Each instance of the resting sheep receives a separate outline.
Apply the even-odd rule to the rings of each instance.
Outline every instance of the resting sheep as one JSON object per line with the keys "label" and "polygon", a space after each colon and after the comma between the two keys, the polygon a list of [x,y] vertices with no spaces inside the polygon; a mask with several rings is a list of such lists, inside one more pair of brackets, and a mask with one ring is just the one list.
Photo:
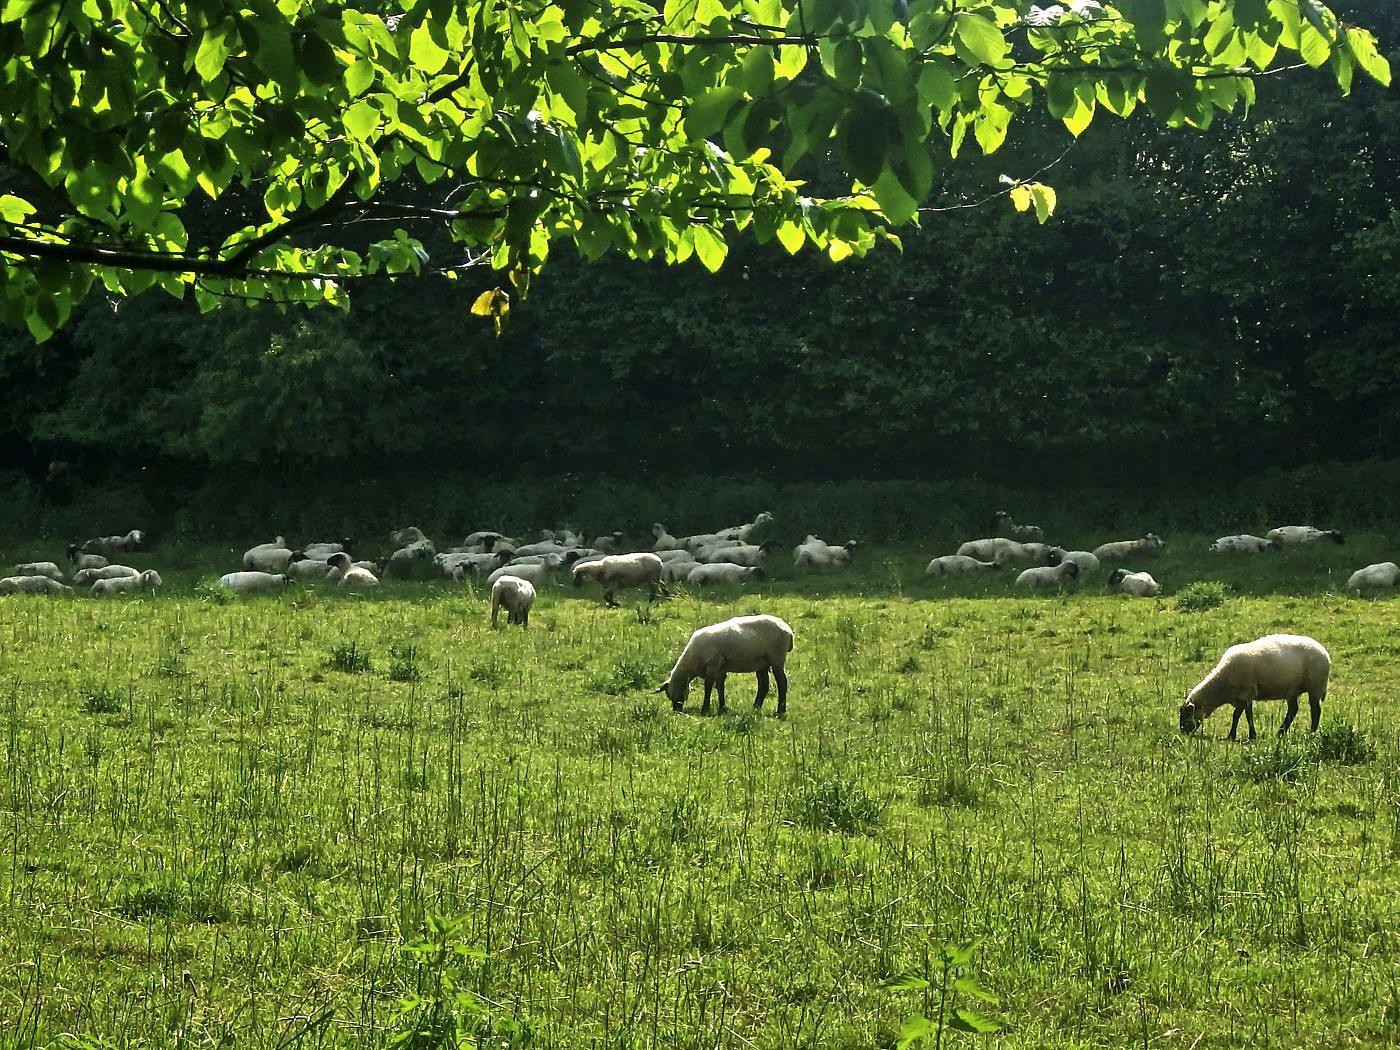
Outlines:
{"label": "resting sheep", "polygon": [[1162,586],[1147,572],[1130,572],[1125,569],[1120,568],[1114,570],[1109,577],[1108,582],[1111,587],[1130,595],[1142,597],[1154,597],[1160,594]]}
{"label": "resting sheep", "polygon": [[624,535],[620,530],[596,537],[592,544],[593,548],[605,554],[611,555],[618,554],[622,550]]}
{"label": "resting sheep", "polygon": [[697,565],[686,577],[686,583],[693,586],[702,586],[716,584],[730,584],[741,583],[752,580],[761,581],[767,577],[762,567],[746,567],[725,563]]}
{"label": "resting sheep", "polygon": [[75,586],[87,587],[99,580],[133,577],[140,575],[140,570],[124,565],[108,565],[100,568],[84,569],[75,573],[72,581]]}
{"label": "resting sheep", "polygon": [[99,597],[123,593],[135,593],[143,591],[154,591],[164,583],[156,570],[146,570],[137,576],[119,577],[94,581],[91,591],[92,595]]}
{"label": "resting sheep", "polygon": [[726,711],[725,682],[728,673],[756,673],[758,687],[754,708],[760,709],[769,689],[769,674],[776,680],[778,690],[777,713],[781,718],[786,712],[788,681],[785,671],[786,656],[793,650],[793,631],[786,622],[769,614],[737,617],[697,630],[691,635],[666,680],[657,690],[667,695],[675,712],[683,709],[690,682],[697,677],[704,680],[704,699],[700,713],[709,714],[712,690],[717,689],[719,713]]}
{"label": "resting sheep", "polygon": [[1043,531],[1040,527],[1032,525],[1018,525],[1007,512],[998,510],[994,515],[994,519],[997,530],[1004,535],[1028,540],[1043,541],[1044,537]]}
{"label": "resting sheep", "polygon": [[809,534],[803,542],[794,549],[794,565],[795,569],[814,568],[845,567],[852,563],[853,556],[859,544],[854,539],[841,546],[832,545],[813,535]]}
{"label": "resting sheep", "polygon": [[777,544],[771,541],[760,545],[741,544],[720,549],[698,559],[701,563],[722,564],[729,564],[748,567],[754,567],[763,565],[769,553],[779,548]]}
{"label": "resting sheep", "polygon": [[760,527],[773,521],[774,517],[771,512],[765,511],[759,513],[751,523],[720,530],[716,535],[723,539],[734,539],[746,544],[754,531]]}
{"label": "resting sheep", "polygon": [[273,574],[285,573],[293,558],[293,552],[285,547],[273,547],[262,545],[244,552],[242,563],[244,570]]}
{"label": "resting sheep", "polygon": [[286,569],[287,574],[298,580],[325,580],[332,570],[328,558],[323,560],[310,557],[301,552],[294,552]]}
{"label": "resting sheep", "polygon": [[1100,568],[1099,559],[1090,551],[1065,551],[1062,557],[1062,561],[1072,561],[1079,566],[1081,574],[1088,572],[1097,572]]}
{"label": "resting sheep", "polygon": [[20,575],[0,580],[0,595],[19,594],[35,594],[58,595],[74,592],[72,588],[45,575]]}
{"label": "resting sheep", "polygon": [[661,523],[655,523],[652,527],[652,533],[654,540],[653,551],[658,552],[675,549],[680,546],[680,541],[668,532],[665,525]]}
{"label": "resting sheep", "polygon": [[528,580],[538,589],[553,582],[555,573],[560,563],[558,556],[550,556],[540,563],[523,564],[511,563],[492,572],[488,578],[488,584],[494,587],[497,580],[504,576],[509,575]]}
{"label": "resting sheep", "polygon": [[389,541],[394,548],[401,548],[427,541],[427,537],[419,527],[411,526],[390,532]]}
{"label": "resting sheep", "polygon": [[1255,701],[1287,700],[1288,708],[1279,731],[1281,737],[1287,732],[1298,711],[1298,697],[1306,691],[1309,698],[1312,732],[1318,730],[1322,703],[1326,696],[1330,669],[1330,658],[1326,648],[1310,637],[1286,634],[1275,634],[1228,648],[1214,669],[1193,689],[1179,711],[1181,732],[1192,733],[1217,709],[1227,704],[1235,707],[1228,740],[1235,740],[1241,713],[1247,717],[1250,741],[1256,738],[1252,708]]}
{"label": "resting sheep", "polygon": [[994,561],[982,561],[970,556],[960,555],[950,555],[933,558],[926,568],[926,574],[933,575],[998,570],[1002,567],[1002,563]]}
{"label": "resting sheep", "polygon": [[350,553],[354,545],[354,539],[346,538],[338,542],[315,542],[305,545],[302,551],[308,558],[325,561],[333,554],[340,553]]}
{"label": "resting sheep", "polygon": [[78,544],[69,544],[66,549],[66,554],[75,571],[91,568],[102,568],[109,564],[108,558],[101,554],[82,552]]}
{"label": "resting sheep", "polygon": [[1400,580],[1400,566],[1393,562],[1384,562],[1370,565],[1355,572],[1350,576],[1346,585],[1348,589],[1359,589],[1369,587],[1395,587]]}
{"label": "resting sheep", "polygon": [[365,564],[351,562],[349,555],[342,552],[331,556],[328,562],[331,570],[326,577],[327,581],[346,589],[360,589],[378,586],[380,581],[375,573]]}
{"label": "resting sheep", "polygon": [[1004,563],[1014,560],[1031,560],[1031,555],[1020,542],[1002,537],[996,537],[965,542],[960,545],[956,553],[961,556],[973,558],[982,561],[990,561]]}
{"label": "resting sheep", "polygon": [[1122,560],[1133,556],[1156,552],[1165,546],[1164,541],[1154,533],[1148,533],[1143,538],[1135,540],[1117,541],[1106,543],[1094,549],[1093,554],[1101,562],[1113,560]]}
{"label": "resting sheep", "polygon": [[1344,534],[1337,530],[1322,530],[1310,525],[1286,526],[1275,528],[1266,533],[1266,539],[1277,541],[1283,547],[1295,546],[1313,542],[1328,541],[1338,545],[1345,544]]}
{"label": "resting sheep", "polygon": [[242,594],[246,594],[281,590],[292,582],[289,576],[282,574],[274,574],[261,571],[250,570],[225,574],[218,581],[218,586]]}
{"label": "resting sheep", "polygon": [[63,573],[57,564],[52,562],[17,563],[13,570],[13,577],[29,577],[34,576],[45,577],[57,582],[63,582]]}
{"label": "resting sheep", "polygon": [[394,552],[385,562],[383,575],[399,578],[410,578],[425,579],[433,576],[435,567],[434,560],[436,553],[432,543],[426,539],[412,543]]}
{"label": "resting sheep", "polygon": [[528,626],[529,613],[536,597],[536,590],[528,580],[512,575],[506,575],[497,579],[492,586],[490,621],[493,628],[497,626],[499,609],[503,608],[508,612],[507,624],[518,624],[524,627]]}
{"label": "resting sheep", "polygon": [[662,571],[662,581],[667,582],[682,582],[686,580],[692,570],[699,567],[699,563],[689,558],[673,560],[663,562]]}
{"label": "resting sheep", "polygon": [[1018,575],[1015,582],[1016,586],[1037,589],[1045,589],[1059,587],[1067,580],[1075,579],[1079,574],[1079,566],[1073,561],[1063,561],[1056,565],[1028,568]]}
{"label": "resting sheep", "polygon": [[626,555],[607,556],[595,561],[582,562],[574,565],[572,574],[574,587],[582,587],[587,580],[595,580],[603,587],[605,603],[616,608],[614,593],[619,588],[647,586],[650,600],[656,599],[662,574],[663,563],[656,555],[649,553],[635,553]]}
{"label": "resting sheep", "polygon": [[1257,553],[1282,550],[1282,544],[1275,540],[1267,539],[1247,534],[1239,534],[1221,537],[1212,542],[1208,550],[1213,553]]}
{"label": "resting sheep", "polygon": [[127,534],[101,537],[86,540],[80,549],[85,553],[94,553],[105,554],[133,552],[141,548],[145,541],[145,533],[140,530],[131,530]]}

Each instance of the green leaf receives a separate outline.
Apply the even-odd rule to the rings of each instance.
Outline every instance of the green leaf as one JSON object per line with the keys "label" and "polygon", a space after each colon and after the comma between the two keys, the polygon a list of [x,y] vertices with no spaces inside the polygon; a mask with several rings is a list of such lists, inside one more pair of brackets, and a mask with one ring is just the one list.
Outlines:
{"label": "green leaf", "polygon": [[931,987],[930,981],[913,971],[897,975],[885,982],[884,986],[889,989],[898,991],[907,990],[921,990]]}
{"label": "green leaf", "polygon": [[35,213],[37,209],[27,201],[10,194],[2,194],[0,198],[0,219],[10,223],[20,223],[26,217]]}
{"label": "green leaf", "polygon": [[378,108],[368,100],[362,99],[352,104],[343,114],[343,123],[347,131],[357,140],[367,141],[378,127],[380,116]]}
{"label": "green leaf", "polygon": [[765,47],[752,47],[744,58],[741,69],[745,88],[750,96],[759,97],[767,93],[771,86],[774,78],[774,63],[770,50]]}
{"label": "green leaf", "polygon": [[777,227],[776,236],[786,251],[791,255],[795,255],[803,246],[806,240],[806,233],[803,225],[791,219],[782,223]]}
{"label": "green leaf", "polygon": [[916,1042],[927,1040],[932,1032],[932,1024],[928,1017],[916,1013],[905,1020],[899,1032],[896,1045],[899,1050],[906,1050]]}
{"label": "green leaf", "polygon": [[1331,45],[1325,36],[1309,24],[1302,27],[1298,51],[1303,60],[1310,66],[1314,68],[1319,68],[1326,63],[1331,53]]}
{"label": "green leaf", "polygon": [[424,22],[413,31],[410,40],[410,61],[416,69],[428,75],[434,75],[441,71],[446,64],[450,54],[438,45],[432,38],[429,31],[429,23]]}
{"label": "green leaf", "polygon": [[1063,122],[1072,135],[1077,138],[1090,124],[1094,116],[1095,106],[1093,102],[1086,103],[1076,97],[1076,106],[1064,116]]}
{"label": "green leaf", "polygon": [[971,57],[970,64],[983,63],[994,67],[1006,56],[1009,46],[1003,34],[989,18],[977,13],[959,12],[956,17],[955,36],[955,46],[960,45]]}
{"label": "green leaf", "polygon": [[722,235],[713,228],[706,226],[696,226],[691,228],[695,253],[707,270],[714,274],[723,265],[729,248]]}
{"label": "green leaf", "polygon": [[947,65],[936,58],[923,63],[917,81],[917,90],[919,98],[926,104],[930,104],[941,111],[950,109],[957,98],[956,82]]}
{"label": "green leaf", "polygon": [[1001,1030],[1003,1026],[995,1020],[987,1017],[967,1008],[955,1008],[952,1016],[948,1021],[948,1028],[969,1033],[984,1034],[994,1033]]}
{"label": "green leaf", "polygon": [[222,23],[202,36],[195,56],[194,67],[203,80],[208,81],[218,78],[231,51],[229,38],[235,31],[230,23]]}
{"label": "green leaf", "polygon": [[250,23],[257,42],[256,61],[259,68],[272,79],[285,84],[294,84],[296,75],[296,64],[288,25],[273,8],[271,14],[260,14],[251,19]]}
{"label": "green leaf", "polygon": [[357,97],[363,94],[371,85],[375,79],[376,71],[374,62],[364,57],[358,57],[345,69],[345,79],[346,89],[352,97]]}
{"label": "green leaf", "polygon": [[919,202],[909,195],[890,168],[885,168],[871,188],[882,211],[893,225],[901,225],[907,222],[917,214]]}
{"label": "green leaf", "polygon": [[994,1005],[998,1002],[995,996],[983,989],[972,976],[963,976],[954,981],[954,987],[958,992],[972,996]]}
{"label": "green leaf", "polygon": [[1348,27],[1345,33],[1345,43],[1360,69],[1380,84],[1387,87],[1391,85],[1391,68],[1388,59],[1379,53],[1374,36],[1365,30]]}
{"label": "green leaf", "polygon": [[694,102],[687,108],[684,120],[686,134],[691,142],[705,139],[716,133],[723,125],[730,110],[741,96],[740,90],[732,86],[721,86],[710,91]]}

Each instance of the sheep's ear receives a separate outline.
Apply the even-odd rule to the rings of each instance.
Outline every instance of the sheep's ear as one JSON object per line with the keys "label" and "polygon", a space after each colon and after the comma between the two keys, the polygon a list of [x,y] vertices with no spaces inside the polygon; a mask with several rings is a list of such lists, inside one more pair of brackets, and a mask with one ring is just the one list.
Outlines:
{"label": "sheep's ear", "polygon": [[657,693],[665,693],[668,691],[670,684],[669,678],[659,686],[655,691]]}

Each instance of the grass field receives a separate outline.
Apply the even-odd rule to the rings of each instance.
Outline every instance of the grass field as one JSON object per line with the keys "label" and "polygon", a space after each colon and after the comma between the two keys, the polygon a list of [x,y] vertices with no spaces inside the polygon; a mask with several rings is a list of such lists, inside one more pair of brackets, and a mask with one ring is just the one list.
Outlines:
{"label": "grass field", "polygon": [[[1400,641],[1394,602],[1339,594],[1351,569],[1394,556],[1385,536],[1357,536],[1348,545],[1225,560],[1200,553],[1206,537],[1168,537],[1169,551],[1140,563],[1167,586],[1162,601],[1110,596],[1100,578],[1059,596],[1016,596],[1009,577],[925,580],[922,565],[950,543],[872,550],[855,572],[606,610],[592,592],[546,591],[527,630],[489,631],[483,595],[455,585],[391,585],[362,598],[309,587],[272,599],[215,600],[198,585],[237,564],[228,548],[162,547],[132,562],[160,569],[169,586],[154,599],[0,599],[0,1046],[378,1046],[407,1027],[403,1003],[460,1014],[482,1045],[560,1047],[890,1047],[910,1014],[937,1014],[941,946],[984,938],[967,968],[1000,1004],[953,996],[1005,1022],[999,1035],[946,1034],[943,1045],[1207,1047],[1394,1046],[1400,1039],[1400,771],[1396,765]],[[1228,711],[1191,739],[1177,732],[1177,705],[1228,644],[1276,630],[1309,632],[1330,647],[1335,667],[1320,738],[1308,739],[1305,713],[1282,746],[1273,737],[1283,705],[1259,705],[1259,742],[1227,745]],[[779,614],[795,627],[789,718],[754,716],[751,677],[732,679],[726,717],[675,716],[654,690],[694,627],[752,610]],[[449,916],[445,956],[420,945],[428,915]],[[1176,596],[1198,578],[1225,581],[1225,601]],[[935,977],[928,991],[887,986],[911,969]],[[51,544],[7,547],[6,561],[57,554]]]}

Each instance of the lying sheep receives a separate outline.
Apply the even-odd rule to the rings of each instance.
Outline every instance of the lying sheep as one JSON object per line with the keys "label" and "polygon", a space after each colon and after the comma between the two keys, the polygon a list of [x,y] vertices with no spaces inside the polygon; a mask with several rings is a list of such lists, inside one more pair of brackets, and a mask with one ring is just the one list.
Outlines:
{"label": "lying sheep", "polygon": [[697,559],[703,563],[726,564],[750,567],[760,566],[764,564],[770,552],[779,549],[775,542],[770,541],[760,545],[741,544],[720,549],[704,557]]}
{"label": "lying sheep", "polygon": [[996,537],[965,542],[960,545],[956,553],[961,556],[973,558],[982,561],[991,561],[1005,563],[1015,560],[1032,560],[1031,556],[1022,543],[1003,537]]}
{"label": "lying sheep", "polygon": [[1043,531],[1040,527],[1032,525],[1018,525],[1007,512],[999,510],[994,514],[994,521],[999,534],[1026,540],[1043,541],[1044,537]]}
{"label": "lying sheep", "polygon": [[1148,533],[1142,539],[1110,542],[1099,546],[1092,552],[1099,561],[1121,560],[1136,555],[1144,555],[1161,550],[1165,545],[1163,540],[1154,533]]}
{"label": "lying sheep", "polygon": [[743,583],[750,581],[762,581],[767,577],[763,567],[747,567],[724,563],[699,564],[685,578],[687,584],[694,586]]}
{"label": "lying sheep", "polygon": [[1055,566],[1060,564],[1068,552],[1057,546],[1036,542],[1026,542],[1021,545],[1024,556],[1037,565],[1050,566]]}
{"label": "lying sheep", "polygon": [[137,593],[143,591],[153,592],[159,587],[163,586],[163,582],[156,570],[146,570],[137,576],[112,578],[95,581],[91,589],[91,594],[97,597],[108,596],[121,593]]}
{"label": "lying sheep", "polygon": [[1063,561],[1053,566],[1042,566],[1026,569],[1018,575],[1015,582],[1016,586],[1034,589],[1045,589],[1059,587],[1066,581],[1076,579],[1079,574],[1079,567],[1074,561]]}
{"label": "lying sheep", "polygon": [[1298,697],[1306,691],[1309,699],[1312,731],[1317,731],[1330,675],[1330,656],[1322,645],[1310,637],[1286,634],[1275,634],[1228,648],[1214,669],[1190,691],[1187,701],[1180,708],[1180,730],[1186,733],[1194,732],[1216,709],[1228,704],[1235,707],[1228,740],[1235,741],[1241,713],[1247,717],[1250,741],[1256,738],[1252,708],[1255,701],[1287,700],[1288,708],[1279,731],[1281,737],[1287,732],[1298,711]]}
{"label": "lying sheep", "polygon": [[653,551],[658,553],[667,550],[673,550],[680,547],[680,541],[670,534],[663,523],[655,523],[652,527],[652,534],[654,538]]}
{"label": "lying sheep", "polygon": [[73,586],[88,587],[99,580],[135,577],[140,575],[140,571],[132,567],[118,564],[111,564],[104,567],[80,570],[73,575]]}
{"label": "lying sheep", "polygon": [[522,564],[512,563],[497,569],[490,574],[487,583],[493,587],[497,580],[506,575],[511,575],[530,581],[538,590],[553,581],[555,573],[560,563],[558,556],[552,556],[541,562],[532,564]]}
{"label": "lying sheep", "polygon": [[647,586],[650,600],[656,600],[661,579],[663,562],[656,555],[649,553],[635,553],[624,555],[606,556],[596,561],[579,562],[573,566],[572,576],[574,587],[582,587],[587,580],[594,580],[603,587],[605,603],[616,608],[614,593],[619,588]]}
{"label": "lying sheep", "polygon": [[1258,553],[1281,550],[1283,545],[1278,541],[1245,534],[1238,534],[1217,538],[1208,548],[1209,552],[1218,553]]}
{"label": "lying sheep", "polygon": [[466,553],[489,553],[500,547],[508,546],[512,548],[519,546],[519,542],[494,531],[478,531],[470,534],[465,538],[462,545],[456,551]]}
{"label": "lying sheep", "polygon": [[288,548],[288,544],[285,537],[281,535],[277,535],[273,541],[258,544],[249,549],[253,551]]}
{"label": "lying sheep", "polygon": [[350,553],[354,546],[354,540],[350,538],[345,538],[337,542],[315,542],[305,545],[302,552],[306,557],[324,561],[332,554],[341,553]]}
{"label": "lying sheep", "polygon": [[1400,566],[1393,562],[1384,562],[1370,565],[1355,572],[1350,576],[1346,585],[1348,589],[1360,589],[1370,587],[1395,587],[1400,580]]}
{"label": "lying sheep", "polygon": [[20,577],[27,577],[34,576],[45,577],[57,582],[63,582],[63,573],[57,564],[52,562],[17,563],[13,570],[13,576]]}
{"label": "lying sheep", "polygon": [[504,607],[508,615],[507,620],[508,624],[517,624],[527,628],[530,610],[536,598],[536,590],[528,580],[512,575],[506,575],[497,579],[492,586],[490,621],[493,628],[498,625],[498,611]]}
{"label": "lying sheep", "polygon": [[1108,580],[1109,586],[1130,595],[1142,597],[1154,597],[1160,594],[1162,586],[1147,572],[1130,572],[1125,569],[1120,568],[1114,570],[1110,575]]}
{"label": "lying sheep", "polygon": [[605,554],[611,555],[621,553],[623,545],[624,533],[620,531],[615,531],[609,534],[598,536],[592,543],[593,548]]}
{"label": "lying sheep", "polygon": [[302,552],[294,552],[285,570],[288,575],[298,580],[325,580],[332,570],[328,558],[324,560],[309,557]]}
{"label": "lying sheep", "polygon": [[760,527],[773,521],[774,517],[771,512],[765,511],[759,513],[753,522],[743,525],[728,528],[721,530],[716,534],[719,538],[736,540],[746,544],[754,531]]}
{"label": "lying sheep", "polygon": [[777,715],[781,717],[786,713],[788,682],[785,670],[787,655],[793,650],[793,631],[786,622],[769,614],[737,617],[697,630],[691,635],[666,680],[656,691],[667,694],[675,711],[683,710],[690,682],[697,677],[704,681],[704,699],[700,713],[709,714],[712,690],[717,690],[719,713],[726,711],[725,681],[728,673],[756,673],[757,682],[756,709],[760,709],[769,690],[769,674],[776,680],[778,690]]}
{"label": "lying sheep", "polygon": [[368,563],[356,563],[351,561],[348,554],[341,552],[331,556],[328,562],[331,570],[326,577],[327,581],[346,589],[360,589],[378,586],[380,581]]}
{"label": "lying sheep", "polygon": [[1099,559],[1090,551],[1066,551],[1062,556],[1061,561],[1072,561],[1079,566],[1081,574],[1088,572],[1097,572],[1100,568]]}
{"label": "lying sheep", "polygon": [[390,532],[389,544],[396,549],[407,547],[413,544],[425,542],[427,538],[421,529],[415,526],[411,526]]}
{"label": "lying sheep", "polygon": [[450,578],[459,579],[463,576],[475,576],[484,571],[488,572],[498,568],[510,560],[510,555],[504,552],[486,553],[471,553],[455,552],[444,554],[439,554],[435,557],[434,562],[441,574]]}
{"label": "lying sheep", "polygon": [[218,580],[219,587],[243,594],[281,590],[292,582],[287,574],[276,574],[254,570],[227,573]]}
{"label": "lying sheep", "polygon": [[652,552],[664,562],[694,560],[694,556],[689,550],[683,549],[667,549]]}
{"label": "lying sheep", "polygon": [[998,570],[1002,567],[1002,563],[994,561],[982,561],[972,557],[963,555],[950,555],[933,558],[926,568],[926,574],[933,575]]}
{"label": "lying sheep", "polygon": [[90,568],[101,568],[110,564],[109,559],[101,554],[83,552],[79,545],[70,543],[66,548],[66,554],[75,572]]}
{"label": "lying sheep", "polygon": [[246,551],[242,560],[243,570],[272,574],[286,573],[293,557],[293,552],[285,547],[271,547],[263,545]]}
{"label": "lying sheep", "polygon": [[82,553],[95,553],[107,555],[114,553],[129,553],[139,549],[145,544],[145,535],[143,531],[135,529],[124,535],[119,535],[100,537],[85,541],[81,548]]}
{"label": "lying sheep", "polygon": [[541,531],[541,540],[555,542],[566,548],[582,546],[582,538],[581,534],[570,529],[565,528],[558,530],[545,529]]}
{"label": "lying sheep", "polygon": [[1326,541],[1341,545],[1345,543],[1344,534],[1337,530],[1322,530],[1310,525],[1286,526],[1272,529],[1266,534],[1266,538],[1278,542],[1282,547],[1295,546],[1315,542]]}
{"label": "lying sheep", "polygon": [[514,548],[514,556],[521,557],[551,555],[562,555],[569,549],[562,544],[552,541],[543,541],[534,543],[521,545]]}
{"label": "lying sheep", "polygon": [[828,544],[810,533],[803,542],[794,549],[794,565],[795,569],[847,567],[852,563],[853,556],[858,546],[858,541],[851,540],[842,546]]}
{"label": "lying sheep", "polygon": [[691,559],[687,558],[682,560],[672,560],[663,562],[662,571],[662,582],[682,582],[686,580],[693,569],[699,567],[699,563]]}
{"label": "lying sheep", "polygon": [[34,594],[57,595],[74,593],[72,588],[46,575],[22,575],[0,579],[0,595],[21,594]]}
{"label": "lying sheep", "polygon": [[430,541],[421,539],[393,552],[385,562],[383,568],[383,576],[390,577],[412,579],[426,579],[434,574],[436,552]]}

